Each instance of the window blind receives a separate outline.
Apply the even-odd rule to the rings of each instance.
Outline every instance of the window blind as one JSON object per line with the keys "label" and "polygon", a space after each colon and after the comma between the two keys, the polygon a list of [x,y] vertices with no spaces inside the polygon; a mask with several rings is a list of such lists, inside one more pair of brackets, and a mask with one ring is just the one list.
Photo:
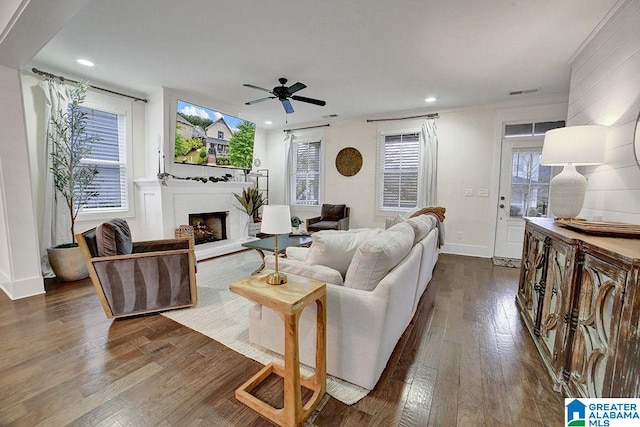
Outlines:
{"label": "window blind", "polygon": [[392,135],[385,136],[382,143],[381,162],[381,186],[380,190],[381,198],[381,209],[413,208],[417,205],[418,183],[418,175],[420,156],[419,136],[417,132],[408,134]]}
{"label": "window blind", "polygon": [[86,132],[97,136],[99,141],[91,144],[91,153],[83,159],[83,163],[95,166],[98,172],[89,190],[97,192],[97,197],[91,198],[83,207],[83,211],[118,208],[123,210],[128,209],[126,161],[125,116],[102,111],[80,107],[80,109],[85,115]]}
{"label": "window blind", "polygon": [[319,205],[320,201],[321,144],[319,140],[311,142],[296,142],[292,151],[293,153],[293,191],[295,204],[300,205]]}

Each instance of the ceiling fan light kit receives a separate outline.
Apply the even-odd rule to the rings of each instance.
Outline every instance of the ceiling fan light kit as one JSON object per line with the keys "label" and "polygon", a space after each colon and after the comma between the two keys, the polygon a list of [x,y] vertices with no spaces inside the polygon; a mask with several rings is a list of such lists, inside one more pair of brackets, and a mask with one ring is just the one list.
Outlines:
{"label": "ceiling fan light kit", "polygon": [[244,86],[270,93],[273,96],[268,96],[244,103],[247,105],[251,105],[273,99],[277,99],[281,102],[286,113],[290,114],[294,112],[294,110],[290,100],[293,100],[308,103],[320,106],[325,106],[326,102],[321,100],[295,95],[293,94],[307,87],[304,83],[298,82],[289,87],[285,86],[288,80],[285,78],[280,78],[279,81],[282,86],[276,86],[271,90],[250,84],[242,84]]}

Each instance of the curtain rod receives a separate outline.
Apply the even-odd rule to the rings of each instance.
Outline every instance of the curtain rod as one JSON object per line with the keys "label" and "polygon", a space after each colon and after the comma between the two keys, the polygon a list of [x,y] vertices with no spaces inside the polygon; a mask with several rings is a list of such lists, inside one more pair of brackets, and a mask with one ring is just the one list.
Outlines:
{"label": "curtain rod", "polygon": [[[52,79],[58,79],[62,82],[67,81],[77,84],[80,82],[67,78],[50,73],[39,70],[35,68],[32,68],[32,72],[46,77]],[[121,96],[130,98],[137,101],[141,101],[147,104],[148,100],[146,99],[140,98],[122,93],[103,88],[95,86],[88,84],[89,87],[102,91]]]}
{"label": "curtain rod", "polygon": [[431,119],[436,119],[440,118],[438,113],[434,113],[432,114],[418,115],[414,116],[404,117],[395,118],[377,119],[367,119],[366,122],[368,123],[372,122],[387,121],[399,120],[412,119],[425,117]]}
{"label": "curtain rod", "polygon": [[293,131],[310,129],[322,127],[328,127],[331,125],[329,124],[326,124],[322,125],[312,126],[306,127],[290,129],[286,129],[282,131],[284,132],[289,132]]}

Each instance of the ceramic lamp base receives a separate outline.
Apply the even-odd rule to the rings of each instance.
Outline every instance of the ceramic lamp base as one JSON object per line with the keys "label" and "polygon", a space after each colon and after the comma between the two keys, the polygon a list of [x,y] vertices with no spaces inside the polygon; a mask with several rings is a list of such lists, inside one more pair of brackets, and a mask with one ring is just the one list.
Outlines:
{"label": "ceramic lamp base", "polygon": [[586,191],[587,179],[575,170],[575,166],[569,164],[564,167],[563,171],[551,180],[549,200],[550,209],[555,217],[564,218],[573,218],[577,217],[582,209]]}

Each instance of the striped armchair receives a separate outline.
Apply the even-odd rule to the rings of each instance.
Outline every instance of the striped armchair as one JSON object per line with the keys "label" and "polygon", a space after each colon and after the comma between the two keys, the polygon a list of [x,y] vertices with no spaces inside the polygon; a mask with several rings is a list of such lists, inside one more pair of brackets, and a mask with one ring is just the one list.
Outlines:
{"label": "striped armchair", "polygon": [[193,306],[197,303],[197,295],[195,271],[195,258],[192,241],[187,238],[136,242],[132,242],[128,225],[125,220],[116,219],[104,223],[95,228],[76,235],[94,286],[108,318],[130,316]]}

